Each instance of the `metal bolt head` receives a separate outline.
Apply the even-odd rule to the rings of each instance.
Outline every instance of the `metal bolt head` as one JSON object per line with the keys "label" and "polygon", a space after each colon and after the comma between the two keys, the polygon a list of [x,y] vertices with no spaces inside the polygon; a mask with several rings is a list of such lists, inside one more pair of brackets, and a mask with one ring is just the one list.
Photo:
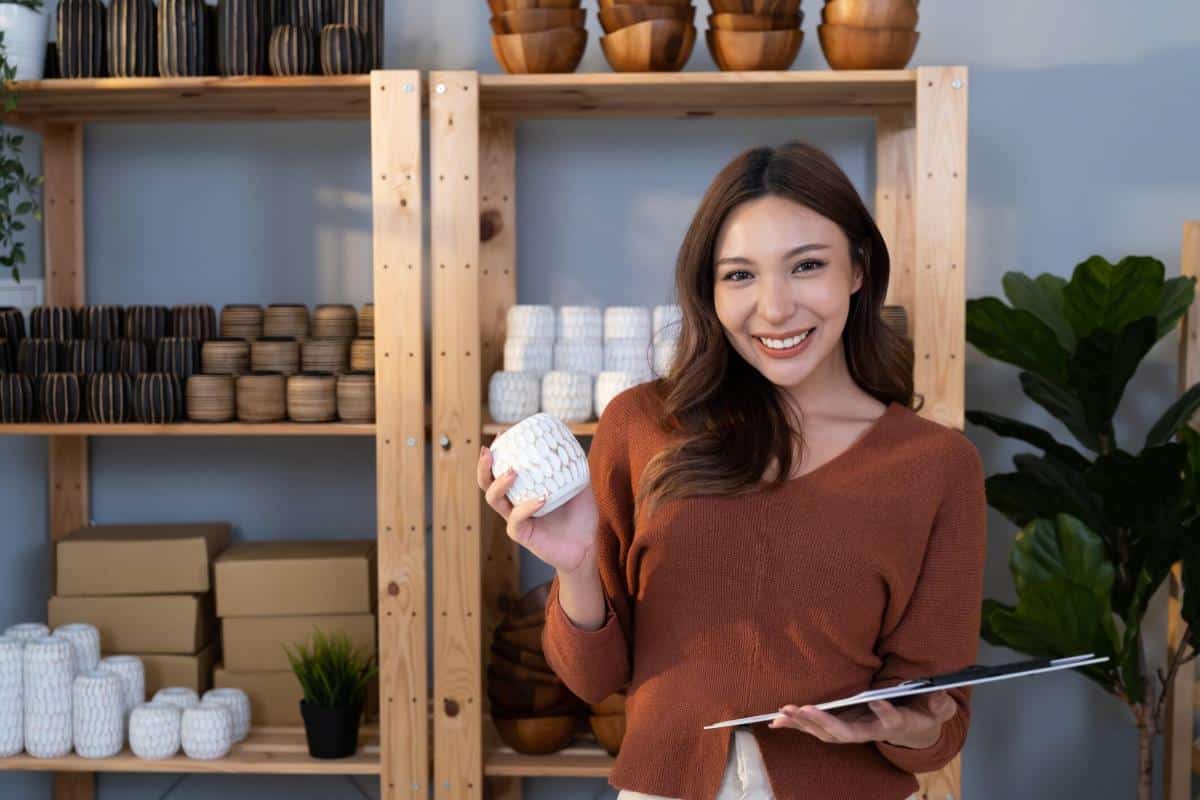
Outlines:
{"label": "metal bolt head", "polygon": [[406,443],[408,447],[414,447],[416,444],[416,438],[411,436],[406,439]]}
{"label": "metal bolt head", "polygon": [[414,90],[414,86],[410,83],[406,83],[403,88],[406,93],[412,93]]}
{"label": "metal bolt head", "polygon": [[954,89],[960,89],[962,86],[962,81],[958,79],[954,79],[951,84]]}
{"label": "metal bolt head", "polygon": [[446,90],[445,84],[440,83],[435,86],[435,92],[439,94],[444,94]]}
{"label": "metal bolt head", "polygon": [[448,436],[444,434],[442,434],[439,439],[439,443],[443,450],[448,450],[450,447],[450,440]]}

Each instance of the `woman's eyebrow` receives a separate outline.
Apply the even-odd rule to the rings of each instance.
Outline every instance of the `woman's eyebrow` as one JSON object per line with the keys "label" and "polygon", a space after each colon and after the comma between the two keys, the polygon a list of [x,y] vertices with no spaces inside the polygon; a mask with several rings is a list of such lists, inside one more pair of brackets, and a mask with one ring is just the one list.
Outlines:
{"label": "woman's eyebrow", "polygon": [[[810,243],[795,247],[784,254],[783,258],[788,259],[807,252],[815,250],[828,249],[829,245],[822,243]],[[715,262],[715,266],[719,266],[726,263],[735,264],[754,264],[753,260],[742,256],[726,256],[720,258]]]}

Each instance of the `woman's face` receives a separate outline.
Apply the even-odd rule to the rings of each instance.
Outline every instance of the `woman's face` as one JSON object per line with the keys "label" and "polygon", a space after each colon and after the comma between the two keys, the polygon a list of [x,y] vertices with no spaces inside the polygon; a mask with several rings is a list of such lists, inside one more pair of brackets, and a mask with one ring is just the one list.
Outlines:
{"label": "woman's face", "polygon": [[727,217],[719,233],[714,254],[714,300],[716,313],[732,346],[748,362],[779,387],[795,388],[813,375],[819,376],[844,359],[840,340],[848,317],[850,296],[862,286],[861,271],[851,262],[848,239],[836,223],[789,199],[769,195],[739,204]]}

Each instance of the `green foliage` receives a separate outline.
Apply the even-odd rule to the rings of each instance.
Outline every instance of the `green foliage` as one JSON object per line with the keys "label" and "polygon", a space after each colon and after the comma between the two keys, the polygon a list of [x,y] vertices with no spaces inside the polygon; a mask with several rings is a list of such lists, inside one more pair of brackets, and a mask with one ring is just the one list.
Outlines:
{"label": "green foliage", "polygon": [[[13,131],[9,126],[0,124],[0,266],[9,268],[15,280],[20,281],[20,268],[26,261],[24,242],[18,240],[18,234],[26,228],[23,217],[30,217],[39,222],[43,219],[38,199],[37,189],[43,184],[44,176],[28,174],[20,157],[25,136]],[[0,30],[0,78],[2,82],[0,92],[5,116],[11,115],[17,109],[17,97],[9,83],[15,79],[16,67],[8,62],[4,38],[5,32]],[[41,0],[5,0],[41,12]]]}
{"label": "green foliage", "polygon": [[315,628],[309,642],[297,644],[294,649],[284,644],[284,649],[293,670],[302,686],[305,701],[313,705],[329,708],[350,707],[365,702],[369,681],[378,672],[373,658],[364,651],[355,649],[348,635],[343,632],[327,635]]}
{"label": "green foliage", "polygon": [[966,419],[999,435],[1020,440],[1042,451],[1014,456],[1015,471],[991,476],[986,485],[989,504],[1020,527],[1009,561],[1019,602],[1011,607],[989,599],[984,602],[981,634],[987,641],[1040,657],[1058,657],[1086,652],[1111,656],[1111,661],[1082,669],[1086,676],[1134,705],[1146,699],[1145,659],[1140,634],[1147,603],[1176,562],[1182,562],[1184,589],[1183,617],[1189,627],[1188,643],[1195,647],[1200,616],[1200,435],[1186,425],[1200,407],[1200,383],[1166,407],[1136,454],[1120,447],[1112,424],[1126,387],[1151,347],[1175,327],[1194,299],[1195,278],[1165,279],[1163,263],[1149,257],[1128,257],[1115,264],[1095,255],[1077,266],[1069,281],[1047,274],[1032,278],[1014,271],[1002,279],[1007,302],[989,297],[967,302],[967,339],[987,355],[1018,367],[1023,393],[1065,425],[1087,454],[1039,427],[989,412],[969,411]]}

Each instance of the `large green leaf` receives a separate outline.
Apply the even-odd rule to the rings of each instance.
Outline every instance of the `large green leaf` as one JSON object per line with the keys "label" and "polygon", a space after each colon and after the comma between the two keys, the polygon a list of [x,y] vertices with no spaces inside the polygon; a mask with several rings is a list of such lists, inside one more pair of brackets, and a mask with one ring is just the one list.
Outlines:
{"label": "large green leaf", "polygon": [[1113,417],[1129,381],[1156,340],[1156,322],[1154,316],[1144,316],[1126,325],[1114,333],[1106,328],[1097,328],[1081,338],[1068,364],[1069,384],[1072,391],[1082,404],[1088,429],[1096,433],[1111,434]]}
{"label": "large green leaf", "polygon": [[1080,401],[1065,388],[1054,384],[1037,374],[1028,371],[1020,373],[1019,379],[1025,394],[1066,425],[1079,442],[1093,451],[1099,452],[1101,447],[1098,435],[1088,427],[1085,411]]}
{"label": "large green leaf", "polygon": [[1028,476],[1055,496],[1055,512],[1067,513],[1081,520],[1105,539],[1111,542],[1111,527],[1105,515],[1104,500],[1088,484],[1084,473],[1069,466],[1049,455],[1038,457],[1027,453],[1014,456],[1013,460],[1020,473]]}
{"label": "large green leaf", "polygon": [[1188,626],[1194,647],[1200,632],[1200,518],[1194,518],[1181,537],[1181,546],[1183,601],[1181,613]]}
{"label": "large green leaf", "polygon": [[1066,366],[1069,353],[1059,343],[1054,331],[1029,311],[1011,308],[996,297],[967,300],[966,329],[968,341],[988,356],[1040,374],[1052,381],[1061,384],[1066,382]]}
{"label": "large green leaf", "polygon": [[1027,474],[1017,472],[999,474],[988,477],[985,482],[986,496],[989,505],[1001,513],[1018,527],[1023,527],[1039,516],[1050,516],[1062,510],[1063,506],[1058,492]]}
{"label": "large green leaf", "polygon": [[1010,418],[984,411],[971,410],[966,412],[966,419],[973,423],[987,428],[999,435],[1019,439],[1033,445],[1054,456],[1063,462],[1082,471],[1090,465],[1090,461],[1072,447],[1060,443],[1048,432],[1035,426]]}
{"label": "large green leaf", "polygon": [[1136,456],[1120,449],[1098,457],[1085,476],[1086,484],[1097,497],[1102,498],[1105,517],[1112,526],[1132,529],[1175,522],[1183,494],[1182,475],[1187,455],[1185,446],[1176,442],[1169,443],[1145,449]]}
{"label": "large green leaf", "polygon": [[1180,276],[1165,282],[1157,315],[1157,335],[1159,339],[1171,332],[1193,302],[1195,289],[1196,278],[1189,276]]}
{"label": "large green leaf", "polygon": [[1006,295],[1013,308],[1027,311],[1033,314],[1054,332],[1061,346],[1068,352],[1073,351],[1076,339],[1073,329],[1064,314],[1063,290],[1067,282],[1060,277],[1045,273],[1033,279],[1020,272],[1010,271],[1003,276],[1002,283]]}
{"label": "large green leaf", "polygon": [[1161,261],[1150,257],[1129,256],[1114,265],[1097,255],[1077,265],[1070,281],[1063,290],[1064,312],[1078,339],[1082,339],[1098,328],[1116,334],[1133,321],[1146,316],[1156,316],[1162,299],[1165,269]]}
{"label": "large green leaf", "polygon": [[1178,430],[1186,425],[1200,408],[1200,382],[1191,387],[1173,403],[1152,427],[1146,438],[1145,447],[1150,447],[1162,444],[1170,440]]}
{"label": "large green leaf", "polygon": [[1180,429],[1181,439],[1187,450],[1187,465],[1184,477],[1184,495],[1191,508],[1200,514],[1200,432],[1190,427],[1186,426]]}

